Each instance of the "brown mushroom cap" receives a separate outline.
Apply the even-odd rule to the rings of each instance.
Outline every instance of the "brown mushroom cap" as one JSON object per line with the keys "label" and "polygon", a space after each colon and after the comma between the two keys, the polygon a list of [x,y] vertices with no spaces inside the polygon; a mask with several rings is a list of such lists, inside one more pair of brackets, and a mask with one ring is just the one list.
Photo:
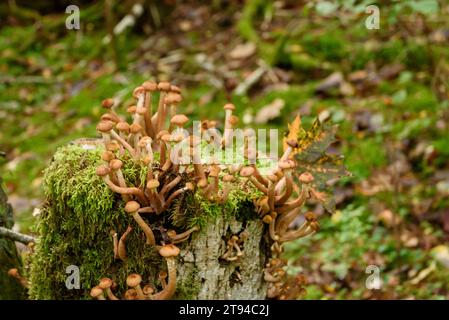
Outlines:
{"label": "brown mushroom cap", "polygon": [[177,256],[179,255],[180,249],[174,245],[172,244],[168,244],[163,246],[162,247],[159,251],[159,254],[165,258]]}
{"label": "brown mushroom cap", "polygon": [[102,101],[102,107],[106,109],[110,109],[113,105],[114,104],[114,100],[111,98],[107,98]]}
{"label": "brown mushroom cap", "polygon": [[170,91],[170,87],[171,87],[170,83],[166,82],[160,82],[159,84],[158,82],[157,88],[162,91]]}
{"label": "brown mushroom cap", "polygon": [[161,130],[156,136],[157,139],[161,139],[163,135],[164,136],[166,134],[171,134],[166,130]]}
{"label": "brown mushroom cap", "polygon": [[231,182],[235,180],[233,179],[235,179],[233,175],[227,174],[224,176],[223,177],[223,182]]}
{"label": "brown mushroom cap", "polygon": [[106,165],[102,165],[98,167],[97,166],[96,173],[97,175],[101,177],[108,175],[110,172],[110,170],[108,166]]}
{"label": "brown mushroom cap", "polygon": [[183,114],[177,114],[171,118],[171,124],[182,127],[183,126],[189,121],[188,117]]}
{"label": "brown mushroom cap", "polygon": [[150,295],[154,293],[155,291],[153,287],[150,285],[149,284],[145,285],[142,289],[143,293],[146,295]]}
{"label": "brown mushroom cap", "polygon": [[140,86],[136,87],[133,91],[133,97],[137,98],[142,94],[146,91],[145,90],[143,86]]}
{"label": "brown mushroom cap", "polygon": [[8,275],[15,278],[19,276],[19,273],[17,268],[12,268],[8,270]]}
{"label": "brown mushroom cap", "polygon": [[114,159],[115,159],[115,154],[113,152],[109,151],[104,151],[101,156],[102,160],[107,161],[105,162],[109,162]]}
{"label": "brown mushroom cap", "polygon": [[253,175],[254,173],[254,168],[252,167],[246,166],[248,167],[243,167],[240,171],[240,175],[243,177],[248,177]]}
{"label": "brown mushroom cap", "polygon": [[113,123],[109,121],[102,121],[98,123],[97,128],[96,126],[97,131],[104,133],[110,132],[113,128]]}
{"label": "brown mushroom cap", "polygon": [[133,289],[129,289],[126,291],[124,296],[126,300],[136,300],[137,298],[137,292],[136,290],[132,288]]}
{"label": "brown mushroom cap", "polygon": [[116,124],[116,126],[117,130],[123,132],[129,132],[130,126],[127,122],[123,121]]}
{"label": "brown mushroom cap", "polygon": [[134,273],[132,274],[131,274],[127,277],[126,282],[129,287],[136,287],[141,284],[142,278],[139,274]]}
{"label": "brown mushroom cap", "polygon": [[304,183],[309,183],[313,181],[314,179],[314,178],[312,174],[308,172],[305,172],[303,173],[299,176],[299,180]]}
{"label": "brown mushroom cap", "polygon": [[208,183],[207,184],[207,179],[200,179],[197,184],[199,188],[204,188],[206,187]]}
{"label": "brown mushroom cap", "polygon": [[146,186],[147,186],[148,189],[153,189],[159,187],[160,184],[158,180],[157,179],[153,179],[148,181]]}
{"label": "brown mushroom cap", "polygon": [[171,229],[172,230],[168,230],[166,233],[169,238],[173,238],[176,237],[177,234],[175,230]]}
{"label": "brown mushroom cap", "polygon": [[180,94],[181,93],[181,89],[177,86],[175,85],[171,85],[170,87],[170,91],[173,92]]}
{"label": "brown mushroom cap", "polygon": [[215,165],[211,166],[209,175],[212,177],[218,177],[221,170],[219,166],[218,165]]}
{"label": "brown mushroom cap", "polygon": [[134,113],[136,112],[136,108],[138,108],[134,105],[132,105],[128,107],[126,111],[128,112],[126,113]]}
{"label": "brown mushroom cap", "polygon": [[156,91],[157,89],[157,84],[155,82],[151,81],[145,81],[142,85],[143,88],[147,91]]}
{"label": "brown mushroom cap", "polygon": [[106,121],[113,122],[115,123],[117,119],[115,116],[109,113],[105,113],[107,114],[102,115],[100,119],[102,120],[100,121]]}
{"label": "brown mushroom cap", "polygon": [[232,115],[229,120],[229,122],[231,125],[235,125],[238,124],[239,120],[237,116],[233,115]]}
{"label": "brown mushroom cap", "polygon": [[106,150],[112,152],[116,151],[120,149],[120,147],[119,143],[115,140],[111,141],[106,144]]}
{"label": "brown mushroom cap", "polygon": [[165,98],[165,102],[168,104],[177,104],[182,101],[182,98],[180,94],[178,93],[173,92],[169,92]]}
{"label": "brown mushroom cap", "polygon": [[235,108],[234,104],[230,103],[228,103],[224,105],[223,109],[226,110],[233,110],[234,112]]}
{"label": "brown mushroom cap", "polygon": [[144,147],[148,144],[152,142],[152,141],[151,137],[147,136],[142,137],[139,141],[138,146],[143,148]]}
{"label": "brown mushroom cap", "polygon": [[134,124],[130,125],[130,131],[132,134],[136,134],[142,131],[142,127],[138,124],[136,123],[132,123]]}
{"label": "brown mushroom cap", "polygon": [[278,165],[281,170],[286,170],[290,169],[294,167],[294,162],[289,160],[285,161],[281,161]]}
{"label": "brown mushroom cap", "polygon": [[267,224],[271,223],[273,218],[269,215],[265,215],[263,218],[263,222]]}
{"label": "brown mushroom cap", "polygon": [[99,287],[104,290],[109,288],[112,287],[113,281],[109,278],[102,278],[99,283],[98,287]]}
{"label": "brown mushroom cap", "polygon": [[172,135],[168,133],[163,134],[160,138],[160,140],[164,141],[164,142],[168,143],[172,142]]}
{"label": "brown mushroom cap", "polygon": [[103,295],[103,289],[98,286],[96,286],[92,288],[90,292],[90,296],[94,298],[96,298],[102,295]]}
{"label": "brown mushroom cap", "polygon": [[114,160],[111,160],[109,165],[112,170],[118,170],[122,167],[123,163],[121,160],[117,159],[112,159]]}
{"label": "brown mushroom cap", "polygon": [[140,208],[140,204],[138,202],[134,201],[128,201],[125,206],[124,210],[128,213],[132,213],[137,212]]}
{"label": "brown mushroom cap", "polygon": [[140,115],[144,115],[147,111],[147,108],[143,107],[137,107],[136,109],[136,113]]}
{"label": "brown mushroom cap", "polygon": [[306,220],[306,221],[310,222],[318,220],[317,219],[317,215],[313,212],[307,212],[304,216]]}

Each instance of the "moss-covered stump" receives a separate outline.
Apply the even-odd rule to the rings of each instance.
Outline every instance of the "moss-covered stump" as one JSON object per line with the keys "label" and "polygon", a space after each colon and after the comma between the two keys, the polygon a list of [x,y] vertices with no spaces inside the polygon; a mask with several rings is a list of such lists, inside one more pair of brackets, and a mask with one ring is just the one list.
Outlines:
{"label": "moss-covered stump", "polygon": [[[154,247],[145,244],[145,236],[131,216],[123,211],[124,204],[119,195],[112,192],[95,173],[96,168],[101,162],[102,147],[93,142],[88,149],[85,144],[73,144],[59,149],[45,173],[44,186],[46,197],[37,226],[39,238],[31,263],[29,277],[31,281],[30,297],[36,299],[87,299],[91,288],[103,277],[110,277],[118,285],[113,291],[122,299],[126,289],[126,276],[132,273],[139,273],[143,278],[144,284],[148,283],[161,290],[158,273],[166,270],[166,264]],[[158,241],[162,241],[160,230],[175,229],[178,233],[196,225],[200,227],[200,231],[193,233],[189,240],[179,244],[181,253],[177,260],[178,281],[175,299],[264,299],[266,290],[262,275],[267,252],[263,233],[264,225],[254,213],[253,200],[257,193],[248,186],[239,184],[233,190],[224,204],[206,202],[197,194],[189,193],[179,198],[166,213],[154,220],[154,215],[145,217],[150,224]],[[145,183],[146,167],[136,162],[126,161],[122,169],[128,185],[140,186]],[[111,231],[116,231],[120,237],[129,225],[134,229],[127,238],[126,246],[128,258],[126,262],[114,258]],[[226,261],[220,258],[226,250],[227,242],[232,235],[238,235],[245,239],[242,245],[244,255],[235,261]],[[68,276],[65,269],[72,265],[78,266],[80,273],[80,289],[68,289],[65,283]]]}

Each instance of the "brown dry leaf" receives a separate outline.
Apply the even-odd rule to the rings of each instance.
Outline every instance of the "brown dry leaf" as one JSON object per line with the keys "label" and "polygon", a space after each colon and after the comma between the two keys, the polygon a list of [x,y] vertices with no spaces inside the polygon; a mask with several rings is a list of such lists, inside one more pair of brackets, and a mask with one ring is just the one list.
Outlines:
{"label": "brown dry leaf", "polygon": [[247,43],[237,45],[229,54],[230,58],[233,59],[238,60],[242,60],[247,58],[251,56],[256,52],[256,48],[255,44],[251,42],[247,42]]}
{"label": "brown dry leaf", "polygon": [[377,216],[377,218],[381,221],[388,227],[392,227],[397,225],[401,223],[401,218],[390,210],[388,209],[384,209],[386,210],[382,210]]}
{"label": "brown dry leaf", "polygon": [[302,136],[306,133],[305,132],[302,128],[300,115],[297,115],[291,124],[288,124],[288,132],[286,136],[284,137],[283,142],[283,150],[285,151],[288,147],[287,142],[288,140],[292,140],[296,141]]}
{"label": "brown dry leaf", "polygon": [[400,239],[402,243],[403,243],[405,247],[412,248],[417,247],[419,244],[419,239],[415,236],[412,234],[408,232],[404,232],[401,236]]}
{"label": "brown dry leaf", "polygon": [[322,81],[315,89],[315,92],[320,93],[326,93],[332,89],[339,88],[341,84],[342,84],[344,80],[343,75],[341,72],[334,72],[329,76]]}
{"label": "brown dry leaf", "polygon": [[283,99],[277,98],[271,103],[261,108],[257,113],[255,117],[254,122],[257,124],[264,124],[273,119],[277,118],[280,114],[285,105],[285,101]]}

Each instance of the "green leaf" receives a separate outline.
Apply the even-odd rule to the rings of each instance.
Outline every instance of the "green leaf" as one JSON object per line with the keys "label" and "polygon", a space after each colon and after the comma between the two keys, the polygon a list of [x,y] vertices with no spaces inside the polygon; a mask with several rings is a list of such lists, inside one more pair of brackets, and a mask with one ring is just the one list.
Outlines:
{"label": "green leaf", "polygon": [[430,15],[438,13],[439,7],[438,1],[436,0],[416,0],[414,1],[410,1],[408,4],[412,9],[413,10],[419,13],[421,13],[425,15]]}

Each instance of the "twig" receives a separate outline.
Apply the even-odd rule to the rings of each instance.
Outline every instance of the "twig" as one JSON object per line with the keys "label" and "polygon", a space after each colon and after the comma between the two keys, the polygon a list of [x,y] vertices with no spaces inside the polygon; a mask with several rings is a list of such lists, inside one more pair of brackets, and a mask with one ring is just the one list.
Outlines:
{"label": "twig", "polygon": [[0,227],[0,237],[7,238],[11,239],[11,240],[20,242],[26,244],[31,243],[35,243],[37,239],[31,236],[19,233],[11,230],[4,227]]}

